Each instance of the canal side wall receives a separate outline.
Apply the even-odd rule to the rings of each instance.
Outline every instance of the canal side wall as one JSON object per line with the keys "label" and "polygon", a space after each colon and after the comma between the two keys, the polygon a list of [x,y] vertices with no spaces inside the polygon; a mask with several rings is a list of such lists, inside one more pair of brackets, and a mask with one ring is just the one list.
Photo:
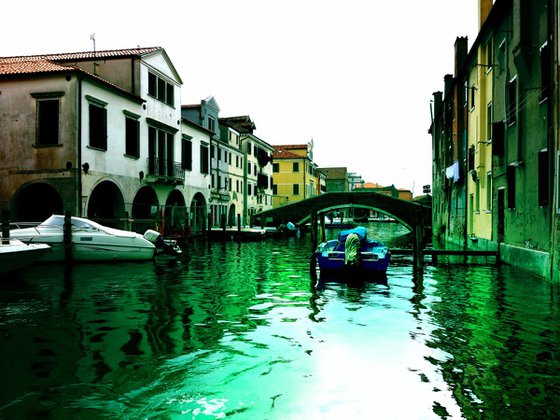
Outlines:
{"label": "canal side wall", "polygon": [[[481,238],[467,238],[466,248],[470,250],[489,251],[499,251],[500,255],[500,261],[507,264],[524,270],[528,272],[547,279],[558,281],[558,279],[551,278],[551,269],[552,259],[550,253],[538,250],[503,243],[499,244],[494,241]],[[463,238],[451,238],[444,243],[450,249],[459,249],[463,248]]]}
{"label": "canal side wall", "polygon": [[551,270],[551,258],[549,253],[532,249],[524,248],[506,244],[500,244],[500,256],[502,261],[516,267],[518,267],[545,278],[550,278]]}

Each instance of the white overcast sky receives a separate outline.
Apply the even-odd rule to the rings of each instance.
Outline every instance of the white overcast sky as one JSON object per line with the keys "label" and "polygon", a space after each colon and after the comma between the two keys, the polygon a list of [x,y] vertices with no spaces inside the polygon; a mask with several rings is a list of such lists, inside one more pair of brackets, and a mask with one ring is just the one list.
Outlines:
{"label": "white overcast sky", "polygon": [[478,0],[218,0],[136,1],[120,0],[88,2],[64,0],[4,1],[0,29],[0,56],[7,56],[86,51],[94,49],[89,35],[95,33],[97,50],[158,46],[165,49],[183,80],[182,104],[192,104],[213,95],[221,108],[220,117],[250,115],[257,127],[255,134],[272,145],[314,143],[314,161],[321,167],[343,166],[362,175],[366,181],[412,189],[419,195],[424,184],[431,184],[430,102],[433,92],[443,89],[443,75],[453,72],[454,43],[457,36],[469,36],[469,49],[478,31]]}

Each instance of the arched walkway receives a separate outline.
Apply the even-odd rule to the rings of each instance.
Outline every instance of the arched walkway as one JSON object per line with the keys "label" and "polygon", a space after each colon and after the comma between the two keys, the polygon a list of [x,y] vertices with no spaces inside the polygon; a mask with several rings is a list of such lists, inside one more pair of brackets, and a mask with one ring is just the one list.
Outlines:
{"label": "arched walkway", "polygon": [[236,215],[236,211],[235,204],[231,204],[228,211],[228,224],[229,226],[233,226],[237,225]]}
{"label": "arched walkway", "polygon": [[196,193],[193,198],[190,205],[190,216],[191,218],[189,226],[191,232],[196,233],[202,232],[206,229],[207,215],[208,210],[206,201],[204,195],[201,193]]}
{"label": "arched walkway", "polygon": [[41,222],[45,220],[53,214],[64,214],[64,209],[62,197],[56,189],[47,183],[40,182],[38,183],[27,184],[23,186],[15,193],[11,203],[10,216],[12,221]]}
{"label": "arched walkway", "polygon": [[106,180],[95,186],[90,195],[87,208],[87,218],[98,221],[105,225],[122,228],[122,222],[118,220],[125,216],[124,209],[124,201],[123,196],[119,188],[114,182]]}
{"label": "arched walkway", "polygon": [[173,190],[169,195],[166,201],[165,208],[164,231],[166,235],[177,233],[183,233],[186,226],[186,219],[187,215],[184,198],[181,192],[177,190]]}
{"label": "arched walkway", "polygon": [[158,228],[161,220],[161,215],[159,209],[159,202],[155,192],[150,186],[144,186],[135,195],[132,206],[132,213],[131,215],[134,221],[133,227],[135,231],[141,233],[150,227],[151,229]]}

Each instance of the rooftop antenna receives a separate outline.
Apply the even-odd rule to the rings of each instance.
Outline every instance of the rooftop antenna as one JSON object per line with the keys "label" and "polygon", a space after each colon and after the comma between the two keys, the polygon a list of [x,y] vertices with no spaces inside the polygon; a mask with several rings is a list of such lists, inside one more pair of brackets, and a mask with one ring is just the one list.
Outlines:
{"label": "rooftop antenna", "polygon": [[90,40],[94,41],[93,42],[93,58],[94,56],[93,71],[94,75],[97,75],[97,67],[98,65],[95,60],[96,56],[96,48],[95,33],[94,33],[90,35]]}

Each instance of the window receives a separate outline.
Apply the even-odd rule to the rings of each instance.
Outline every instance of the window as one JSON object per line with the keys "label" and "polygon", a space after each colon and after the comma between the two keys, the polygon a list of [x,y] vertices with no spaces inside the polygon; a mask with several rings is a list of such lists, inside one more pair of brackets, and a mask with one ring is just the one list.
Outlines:
{"label": "window", "polygon": [[247,194],[250,196],[252,193],[252,187],[250,183],[248,183],[247,186]]}
{"label": "window", "polygon": [[149,95],[156,97],[157,97],[157,77],[154,73],[149,73],[148,78],[148,91]]}
{"label": "window", "polygon": [[277,186],[278,185],[274,184],[272,186],[272,191],[273,195],[277,195]]}
{"label": "window", "polygon": [[174,105],[174,88],[173,84],[167,82],[153,73],[149,72],[148,77],[148,94],[169,105],[172,106]]}
{"label": "window", "polygon": [[549,202],[549,154],[547,149],[545,149],[538,152],[538,206],[548,206]]}
{"label": "window", "polygon": [[125,155],[132,157],[139,158],[139,136],[140,124],[137,118],[136,118],[131,114],[126,113],[125,122]]}
{"label": "window", "polygon": [[492,137],[492,102],[490,102],[487,107],[486,124],[486,141],[491,141]]}
{"label": "window", "polygon": [[107,149],[107,109],[95,103],[89,103],[89,146],[98,149],[103,150]]}
{"label": "window", "polygon": [[489,213],[490,212],[492,208],[492,174],[491,172],[487,172],[486,181],[486,209]]}
{"label": "window", "polygon": [[515,188],[516,188],[515,179],[515,166],[509,164],[506,171],[507,193],[507,207],[511,209],[515,208],[516,193]]}
{"label": "window", "polygon": [[252,144],[251,142],[247,142],[247,154],[250,155],[252,154]]}
{"label": "window", "polygon": [[492,124],[492,155],[499,157],[503,157],[505,149],[505,124],[502,122],[497,122]]}
{"label": "window", "polygon": [[[208,174],[209,172],[209,147],[206,145],[202,144],[200,147],[200,160],[201,158],[200,165],[200,172],[203,174]],[[213,185],[213,180],[212,182],[212,187]]]}
{"label": "window", "polygon": [[550,45],[547,40],[547,42],[541,46],[540,51],[541,77],[541,89],[540,100],[542,101],[546,100],[549,96],[550,92],[551,80],[551,56]]}
{"label": "window", "polygon": [[295,172],[299,172],[299,162],[293,162],[293,167],[292,171]]}
{"label": "window", "polygon": [[279,171],[279,163],[273,163],[273,171],[274,173],[278,173]]}
{"label": "window", "polygon": [[507,113],[506,118],[509,125],[513,125],[516,121],[517,107],[517,77],[515,77],[509,81],[507,89],[507,107],[506,111]]}
{"label": "window", "polygon": [[215,133],[216,125],[216,120],[212,117],[209,116],[208,119],[208,130],[212,132],[213,133]]}
{"label": "window", "polygon": [[182,139],[181,160],[182,169],[192,171],[192,138],[188,136],[184,136]]}
{"label": "window", "polygon": [[476,194],[475,199],[475,210],[478,214],[480,211],[480,180],[477,178],[475,182],[475,190]]}
{"label": "window", "polygon": [[298,195],[300,194],[299,189],[299,184],[293,184],[293,195]]}
{"label": "window", "polygon": [[60,102],[57,98],[53,100],[41,100],[37,101],[37,112],[38,116],[37,121],[37,133],[36,146],[46,146],[57,145],[59,140],[59,116]]}
{"label": "window", "polygon": [[473,145],[471,145],[468,150],[468,154],[467,169],[469,171],[473,171],[476,169],[475,166],[475,146]]}
{"label": "window", "polygon": [[473,86],[469,88],[469,95],[470,109],[471,111],[474,110],[475,106],[475,98],[476,100],[475,93],[477,88],[474,86]]}
{"label": "window", "polygon": [[486,56],[487,74],[491,69],[492,71],[493,63],[493,50],[492,39],[489,39],[486,45]]}

